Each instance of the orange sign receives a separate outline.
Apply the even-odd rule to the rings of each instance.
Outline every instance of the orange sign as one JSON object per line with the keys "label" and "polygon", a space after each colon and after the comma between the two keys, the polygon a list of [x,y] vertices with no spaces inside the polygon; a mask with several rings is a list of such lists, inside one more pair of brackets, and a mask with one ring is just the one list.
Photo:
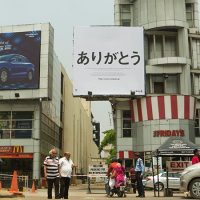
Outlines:
{"label": "orange sign", "polygon": [[16,153],[23,153],[24,151],[24,147],[22,146],[13,146],[13,151],[11,152]]}

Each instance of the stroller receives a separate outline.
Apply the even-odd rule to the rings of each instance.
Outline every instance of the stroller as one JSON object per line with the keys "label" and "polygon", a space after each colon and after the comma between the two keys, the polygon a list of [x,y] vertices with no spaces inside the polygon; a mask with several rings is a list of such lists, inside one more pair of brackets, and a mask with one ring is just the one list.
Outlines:
{"label": "stroller", "polygon": [[109,180],[107,177],[106,181],[105,186],[106,193],[108,197],[111,197],[115,195],[115,194],[119,197],[126,197],[126,190],[127,192],[126,187],[127,186],[126,181],[120,182],[120,183],[116,188],[115,185],[113,189],[110,188],[109,184]]}

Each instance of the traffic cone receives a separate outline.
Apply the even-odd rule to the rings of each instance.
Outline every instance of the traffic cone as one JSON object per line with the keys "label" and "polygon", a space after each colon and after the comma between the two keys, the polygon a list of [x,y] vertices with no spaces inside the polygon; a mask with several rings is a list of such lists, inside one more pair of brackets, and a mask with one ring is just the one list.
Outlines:
{"label": "traffic cone", "polygon": [[11,184],[10,192],[14,194],[23,194],[19,192],[18,184],[17,179],[17,173],[16,169],[13,173],[13,176]]}
{"label": "traffic cone", "polygon": [[36,192],[35,191],[35,181],[33,179],[32,188],[32,193]]}
{"label": "traffic cone", "polygon": [[13,173],[13,175],[11,185],[10,192],[14,193],[19,191],[18,186],[17,177],[17,173],[16,169]]}

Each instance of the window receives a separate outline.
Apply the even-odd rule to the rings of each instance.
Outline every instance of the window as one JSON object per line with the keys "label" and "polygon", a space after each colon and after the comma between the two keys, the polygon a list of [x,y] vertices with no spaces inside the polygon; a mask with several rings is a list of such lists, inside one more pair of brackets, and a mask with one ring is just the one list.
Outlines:
{"label": "window", "polygon": [[193,52],[190,51],[191,54],[193,54],[193,57],[194,55],[197,62],[195,65],[198,66],[200,66],[200,38],[192,38],[192,43],[191,41],[190,46],[193,47],[191,48],[196,50]]}
{"label": "window", "polygon": [[148,39],[148,47],[149,59],[159,58],[166,57],[174,57],[178,56],[177,37],[177,32],[162,32],[156,31],[158,32],[149,32],[147,33]]}
{"label": "window", "polygon": [[122,4],[120,8],[121,22],[120,24],[123,26],[131,26],[131,12],[130,5],[128,4]]}
{"label": "window", "polygon": [[121,4],[121,13],[130,13],[130,5],[128,4]]}
{"label": "window", "polygon": [[171,37],[169,36],[165,36],[165,47],[163,49],[164,57],[173,57],[177,56],[177,48],[176,41],[176,37],[172,36]]}
{"label": "window", "polygon": [[42,134],[41,135],[41,140],[43,140],[48,143],[52,145],[52,146],[59,147],[60,145],[60,140],[59,142],[61,132],[60,131],[60,127],[56,124],[50,119],[45,115],[43,114],[42,113],[41,130]]}
{"label": "window", "polygon": [[121,25],[123,26],[127,26],[127,27],[131,26],[131,20],[126,19],[122,19],[124,20],[121,20]]}
{"label": "window", "polygon": [[63,113],[63,101],[61,99],[60,108],[60,121],[63,122],[63,116],[64,118]]}
{"label": "window", "polygon": [[165,93],[171,94],[170,93],[176,94],[179,93],[179,75],[175,74],[169,74],[171,75],[166,74],[164,75],[165,79]]}
{"label": "window", "polygon": [[178,178],[180,178],[181,174],[182,173],[173,173],[173,177]]}
{"label": "window", "polygon": [[190,3],[186,3],[186,19],[189,25],[189,27],[194,27],[194,4]]}
{"label": "window", "polygon": [[166,177],[166,173],[164,173],[160,176],[162,177]]}
{"label": "window", "polygon": [[200,125],[199,121],[200,123],[199,119],[200,121],[200,111],[198,108],[196,111],[195,124],[195,137],[200,137],[200,128],[199,123]]}
{"label": "window", "polygon": [[32,136],[32,132],[34,115],[32,111],[12,111],[14,112],[8,111],[3,111],[1,112],[0,113],[0,137],[1,139],[10,138],[31,138]]}
{"label": "window", "polygon": [[164,76],[162,75],[152,75],[153,90],[153,93],[163,94],[164,92]]}
{"label": "window", "polygon": [[178,94],[180,90],[179,87],[179,74],[150,74],[148,75],[147,76],[146,87],[147,93],[164,94]]}
{"label": "window", "polygon": [[61,74],[61,93],[63,96],[64,86],[64,76],[62,72]]}
{"label": "window", "polygon": [[122,135],[123,133],[122,137],[132,137],[132,125],[131,118],[131,114],[130,110],[123,110],[125,111],[121,111],[123,112],[122,127]]}

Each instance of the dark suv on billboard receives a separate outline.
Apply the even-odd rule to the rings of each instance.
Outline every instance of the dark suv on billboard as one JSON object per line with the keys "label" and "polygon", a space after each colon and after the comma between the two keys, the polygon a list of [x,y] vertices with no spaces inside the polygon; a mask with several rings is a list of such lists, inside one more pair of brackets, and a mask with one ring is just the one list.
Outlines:
{"label": "dark suv on billboard", "polygon": [[35,67],[25,56],[17,54],[7,54],[5,55],[1,55],[0,58],[0,83],[5,83],[5,84],[11,81],[18,79],[27,79],[28,81],[32,81],[34,77]]}

